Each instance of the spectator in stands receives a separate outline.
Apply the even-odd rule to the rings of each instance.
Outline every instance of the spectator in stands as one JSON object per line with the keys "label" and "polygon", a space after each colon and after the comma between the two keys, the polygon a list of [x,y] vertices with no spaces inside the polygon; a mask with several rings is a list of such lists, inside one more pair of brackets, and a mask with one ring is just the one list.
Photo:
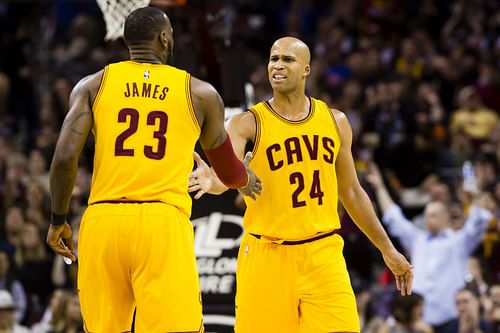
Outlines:
{"label": "spectator in stands", "polygon": [[392,315],[388,317],[377,333],[433,333],[433,328],[422,320],[423,314],[423,297],[416,293],[412,294],[404,297],[400,295],[396,295],[393,301],[392,308]]}
{"label": "spectator in stands", "polygon": [[42,150],[38,149],[34,149],[30,151],[28,159],[28,176],[30,180],[33,180],[38,182],[42,185],[45,192],[48,193],[49,187],[49,181],[47,157],[44,154]]}
{"label": "spectator in stands", "polygon": [[5,290],[0,290],[0,333],[29,333],[29,328],[17,324],[15,317],[17,306],[9,292]]}
{"label": "spectator in stands", "polygon": [[80,309],[80,305],[78,296],[76,292],[62,290],[58,290],[57,294],[54,294],[50,306],[50,319],[45,318],[44,320],[32,326],[31,333],[79,333],[84,331],[83,326],[83,321]]}
{"label": "spectator in stands", "polygon": [[384,319],[375,312],[373,301],[374,297],[373,291],[369,288],[361,283],[355,284],[352,278],[353,283],[353,287],[355,294],[356,298],[356,302],[360,324],[361,332],[368,333],[378,333],[384,321]]}
{"label": "spectator in stands", "polygon": [[[415,103],[412,97],[408,93],[407,82],[400,76],[392,76],[383,82],[378,83],[373,89],[367,89],[367,102],[370,106],[365,117],[365,131],[379,136],[379,144],[375,152],[375,160],[383,166],[392,168],[403,186],[411,187],[415,186],[422,181],[421,168],[416,169],[416,152],[414,148],[414,137],[416,129],[416,121],[414,117],[416,113]],[[423,165],[419,160],[418,166]]]}
{"label": "spectator in stands", "polygon": [[15,153],[9,155],[6,162],[5,179],[3,186],[3,190],[4,206],[7,207],[14,204],[19,204],[23,202],[23,198],[25,190],[24,178],[26,170],[26,158],[23,154],[19,153]]}
{"label": "spectator in stands", "polygon": [[492,333],[496,333],[500,332],[500,284],[495,284],[490,287],[489,292],[489,298],[486,304],[483,301],[484,311],[484,318],[492,322]]}
{"label": "spectator in stands", "polygon": [[451,121],[449,127],[451,132],[463,131],[470,139],[481,142],[486,141],[492,132],[499,118],[496,112],[484,106],[479,96],[472,86],[468,86],[461,89],[458,95],[458,109],[453,112],[451,116]]}
{"label": "spectator in stands", "polygon": [[55,289],[51,297],[49,304],[45,310],[43,316],[40,321],[36,323],[31,326],[31,333],[44,333],[55,332],[58,330],[60,330],[65,317],[66,307],[69,297],[69,291],[62,289]]}
{"label": "spectator in stands", "polygon": [[499,70],[492,61],[485,61],[480,64],[479,69],[479,73],[476,88],[478,92],[486,107],[490,108],[500,114],[500,72]]}
{"label": "spectator in stands", "polygon": [[436,173],[442,177],[450,180],[454,178],[458,169],[462,166],[464,162],[471,159],[473,152],[473,148],[468,136],[461,130],[449,133],[448,140],[448,144],[444,147],[438,153],[436,168]]}
{"label": "spectator in stands", "polygon": [[453,320],[449,326],[449,330],[446,332],[452,333],[456,332],[463,333],[473,332],[474,333],[487,333],[491,332],[492,324],[489,320],[482,319],[480,312],[480,304],[478,296],[474,292],[466,288],[462,288],[456,294],[455,301],[458,314],[458,318]]}
{"label": "spectator in stands", "polygon": [[7,290],[12,296],[17,306],[15,313],[15,317],[17,322],[21,322],[23,320],[26,310],[27,303],[26,300],[26,296],[23,285],[20,282],[16,277],[11,269],[11,265],[10,260],[8,254],[4,251],[0,250],[0,290]]}
{"label": "spectator in stands", "polygon": [[25,288],[28,299],[28,311],[26,321],[31,323],[39,318],[43,310],[48,303],[53,287],[51,279],[51,271],[53,258],[48,252],[37,225],[33,223],[26,223],[23,228],[20,242],[16,249],[15,258],[17,276]]}
{"label": "spectator in stands", "polygon": [[401,55],[396,59],[395,66],[395,72],[401,75],[403,75],[413,80],[418,80],[422,78],[424,74],[425,66],[424,68],[425,63],[419,54],[419,51],[416,45],[414,40],[410,38],[404,38],[401,43]]}
{"label": "spectator in stands", "polygon": [[443,203],[436,201],[429,202],[426,206],[424,212],[425,229],[421,229],[405,217],[400,207],[396,205],[390,196],[384,184],[381,173],[376,166],[372,163],[367,179],[375,189],[378,202],[383,215],[382,221],[388,229],[390,235],[397,238],[402,246],[408,253],[415,268],[414,291],[424,296],[424,321],[428,324],[432,325],[435,333],[448,333],[453,321],[458,316],[454,303],[455,292],[466,285],[463,276],[469,256],[479,244],[485,233],[492,216],[491,212],[483,207],[491,207],[491,198],[483,195],[474,201],[463,228],[457,231],[451,230],[449,212]]}
{"label": "spectator in stands", "polygon": [[14,205],[7,208],[5,212],[4,219],[4,229],[2,235],[2,239],[0,242],[0,248],[6,251],[9,255],[13,255],[20,241],[23,228],[26,222],[26,218],[24,212],[20,206]]}
{"label": "spectator in stands", "polygon": [[42,184],[35,180],[31,180],[33,181],[28,182],[25,194],[25,200],[26,204],[25,211],[26,216],[29,221],[35,223],[44,233],[48,228],[48,222],[45,217],[50,214],[50,210],[48,207],[49,202],[48,199],[48,195],[45,191]]}
{"label": "spectator in stands", "polygon": [[56,332],[59,333],[78,333],[83,331],[83,322],[82,315],[80,309],[80,304],[78,294],[75,292],[70,292],[67,304],[65,309],[64,324],[62,330]]}
{"label": "spectator in stands", "polygon": [[479,187],[493,191],[496,184],[500,179],[499,173],[499,169],[495,160],[495,157],[490,155],[480,155],[476,160],[474,164],[474,169]]}
{"label": "spectator in stands", "polygon": [[487,297],[489,286],[487,281],[488,279],[485,269],[485,265],[483,261],[477,256],[470,256],[467,263],[467,269],[465,274],[466,288],[470,290],[479,297],[480,301],[482,301],[482,299]]}
{"label": "spectator in stands", "polygon": [[365,111],[362,103],[363,101],[363,88],[361,84],[358,80],[353,79],[347,81],[343,87],[342,92],[340,96],[333,105],[344,112],[349,120],[353,131],[353,141],[357,142],[360,135],[363,129],[364,124],[363,113]]}

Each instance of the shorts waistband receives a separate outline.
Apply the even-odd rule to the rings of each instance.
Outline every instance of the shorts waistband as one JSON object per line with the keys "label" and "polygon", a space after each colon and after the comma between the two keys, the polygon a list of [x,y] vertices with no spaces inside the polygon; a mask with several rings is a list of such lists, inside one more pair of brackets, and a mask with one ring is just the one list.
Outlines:
{"label": "shorts waistband", "polygon": [[91,203],[90,205],[103,204],[115,204],[122,203],[126,204],[131,203],[140,203],[138,204],[147,203],[163,203],[163,202],[158,200],[142,201],[135,201],[129,200],[125,201],[117,200],[107,200],[103,201],[99,201]]}
{"label": "shorts waistband", "polygon": [[[286,245],[298,245],[307,243],[315,241],[320,239],[325,238],[338,233],[338,230],[334,230],[329,232],[315,236],[306,239],[294,241],[288,240],[277,242],[277,244]],[[259,235],[250,233],[254,238],[261,239],[263,235]]]}

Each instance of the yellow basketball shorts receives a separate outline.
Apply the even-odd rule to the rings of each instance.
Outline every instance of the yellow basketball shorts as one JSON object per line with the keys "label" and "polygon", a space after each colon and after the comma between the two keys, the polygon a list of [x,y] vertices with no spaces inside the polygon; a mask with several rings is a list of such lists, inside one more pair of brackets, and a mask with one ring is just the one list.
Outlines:
{"label": "yellow basketball shorts", "polygon": [[344,240],[337,234],[299,245],[280,245],[246,234],[243,238],[238,254],[235,333],[316,333],[339,332],[359,332],[360,328],[355,299],[342,251]]}
{"label": "yellow basketball shorts", "polygon": [[78,286],[85,331],[95,333],[107,333],[130,332],[135,308],[136,310],[135,333],[194,332],[203,332],[201,297],[194,250],[194,233],[192,225],[187,216],[174,207],[163,203],[103,203],[89,206],[83,215],[78,240]]}

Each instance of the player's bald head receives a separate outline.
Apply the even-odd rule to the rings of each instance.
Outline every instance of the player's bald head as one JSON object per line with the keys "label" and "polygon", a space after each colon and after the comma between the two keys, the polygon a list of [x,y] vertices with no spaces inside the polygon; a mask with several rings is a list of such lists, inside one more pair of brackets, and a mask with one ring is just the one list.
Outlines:
{"label": "player's bald head", "polygon": [[151,7],[142,7],[131,12],[126,19],[124,26],[124,38],[127,45],[136,45],[151,42],[164,30],[170,31],[172,29],[170,21],[168,17],[164,12],[157,8]]}
{"label": "player's bald head", "polygon": [[271,52],[276,51],[282,52],[291,53],[297,57],[299,60],[305,64],[309,64],[311,56],[309,48],[304,42],[299,39],[292,37],[284,37],[275,41],[271,48]]}

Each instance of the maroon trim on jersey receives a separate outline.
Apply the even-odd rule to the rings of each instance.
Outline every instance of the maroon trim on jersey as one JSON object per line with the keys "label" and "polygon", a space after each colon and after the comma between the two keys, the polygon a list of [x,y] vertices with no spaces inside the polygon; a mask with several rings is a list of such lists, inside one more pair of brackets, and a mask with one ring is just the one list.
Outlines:
{"label": "maroon trim on jersey", "polygon": [[255,131],[255,135],[253,139],[253,146],[251,151],[254,157],[256,155],[260,140],[261,134],[261,129],[262,127],[260,115],[259,115],[258,111],[252,108],[250,108],[246,111],[252,113],[255,119],[256,130]]}
{"label": "maroon trim on jersey", "polygon": [[101,200],[103,201],[99,201],[91,203],[90,205],[100,204],[111,203],[109,204],[126,203],[140,203],[138,204],[147,203],[163,203],[162,201],[156,200],[139,201],[129,200]]}
{"label": "maroon trim on jersey", "polygon": [[[338,233],[338,230],[333,230],[333,231],[325,233],[306,239],[301,240],[293,241],[286,240],[281,242],[277,240],[276,244],[283,245],[298,245],[307,243],[315,241]],[[260,235],[250,233],[250,235],[251,235],[258,239],[260,239],[263,237]]]}
{"label": "maroon trim on jersey", "polygon": [[294,125],[301,124],[302,124],[306,122],[311,119],[314,113],[315,108],[314,104],[313,99],[308,96],[307,97],[310,103],[308,115],[302,119],[298,120],[290,120],[284,117],[275,110],[273,108],[269,102],[270,101],[265,101],[263,102],[264,104],[271,112],[273,114],[279,119],[286,123]]}

